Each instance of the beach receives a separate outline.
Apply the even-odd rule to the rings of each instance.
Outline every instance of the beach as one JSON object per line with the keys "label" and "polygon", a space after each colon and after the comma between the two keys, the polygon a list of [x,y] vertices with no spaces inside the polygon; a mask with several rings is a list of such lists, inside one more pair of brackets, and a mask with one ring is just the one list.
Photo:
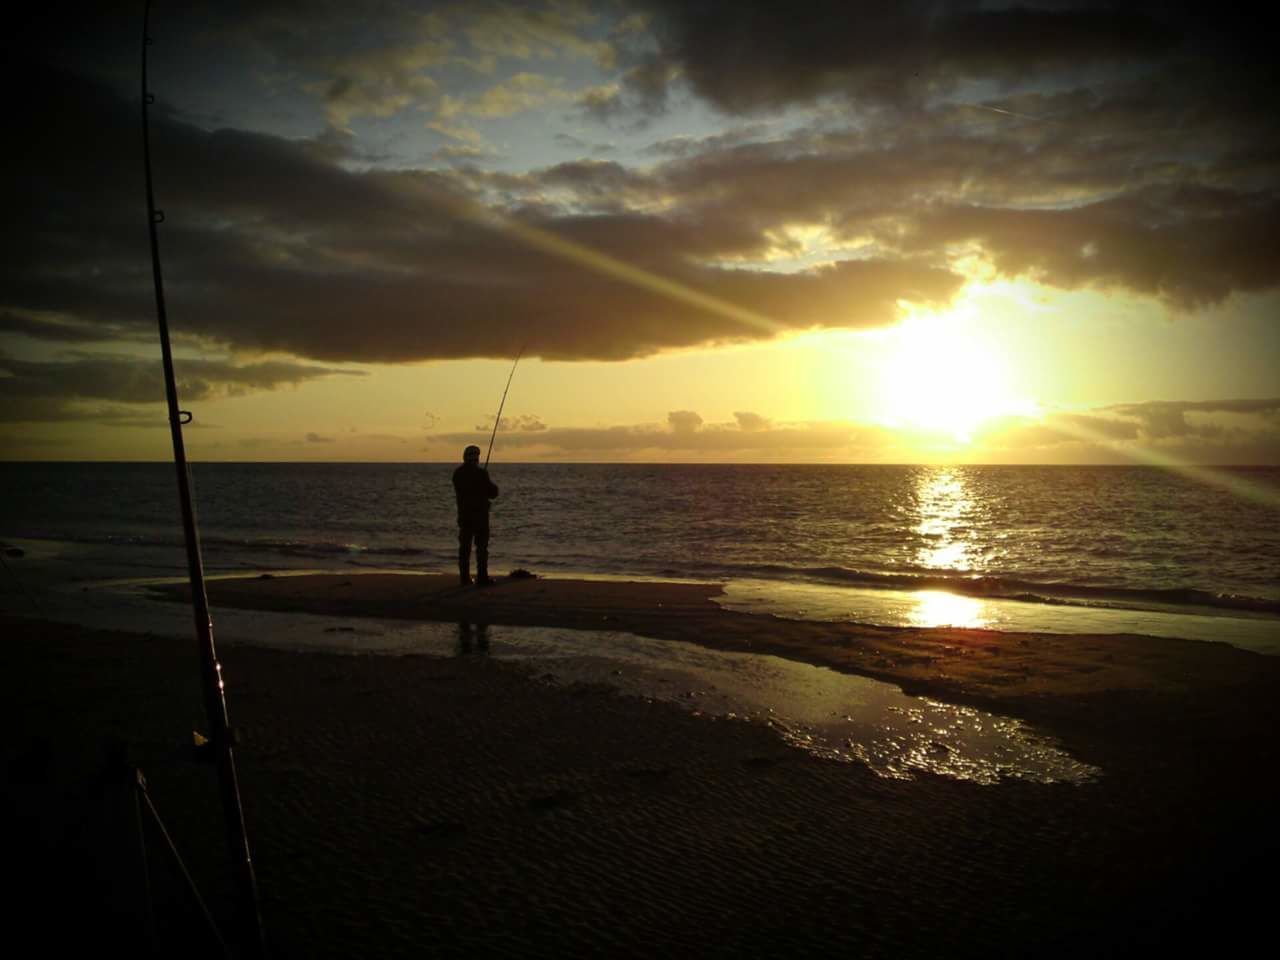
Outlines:
{"label": "beach", "polygon": [[[1010,779],[991,785],[926,774],[902,780],[795,749],[765,723],[713,716],[503,661],[461,645],[456,656],[383,656],[283,651],[229,643],[220,648],[265,928],[276,956],[808,955],[923,956],[1127,955],[1182,947],[1228,954],[1264,928],[1277,840],[1274,811],[1279,661],[1220,644],[1126,636],[1019,635],[967,630],[913,630],[788,620],[721,609],[709,584],[534,579],[463,591],[445,577],[341,574],[220,579],[209,583],[214,613],[234,606],[324,614],[341,630],[344,618],[373,617],[601,629],[794,659],[891,681],[920,694],[995,710],[1033,725],[1101,773],[1079,784]],[[228,870],[213,770],[191,759],[190,730],[204,728],[194,643],[7,618],[2,653],[18,720],[4,740],[19,860],[30,865],[22,910],[53,945],[146,927],[129,909],[131,813],[100,777],[108,742],[123,742],[216,916],[230,918]],[[201,931],[162,865],[152,867],[163,940],[198,956]],[[73,908],[84,924],[60,921]]]}

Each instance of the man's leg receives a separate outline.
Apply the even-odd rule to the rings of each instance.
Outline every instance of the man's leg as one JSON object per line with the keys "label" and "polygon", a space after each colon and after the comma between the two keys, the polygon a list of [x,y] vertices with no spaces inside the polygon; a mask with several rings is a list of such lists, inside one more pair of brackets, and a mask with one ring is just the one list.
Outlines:
{"label": "man's leg", "polygon": [[487,526],[475,528],[475,534],[477,565],[477,575],[476,579],[478,584],[484,585],[492,582],[489,578],[487,569],[488,555],[489,530]]}
{"label": "man's leg", "polygon": [[470,564],[471,543],[473,532],[469,527],[459,525],[459,546],[458,561],[460,584],[465,586],[470,584],[471,580],[469,572]]}

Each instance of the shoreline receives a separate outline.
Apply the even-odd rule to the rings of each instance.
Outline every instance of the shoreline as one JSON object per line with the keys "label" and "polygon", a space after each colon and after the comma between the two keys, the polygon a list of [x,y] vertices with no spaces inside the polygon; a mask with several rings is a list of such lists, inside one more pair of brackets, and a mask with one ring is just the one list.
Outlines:
{"label": "shoreline", "polygon": [[[943,627],[1023,634],[1130,634],[1227,643],[1248,650],[1280,657],[1280,616],[1251,608],[1144,601],[1086,602],[1082,600],[1060,601],[1048,596],[1014,595],[979,588],[985,579],[955,582],[902,576],[898,586],[787,576],[757,578],[748,573],[692,576],[653,572],[560,569],[542,572],[542,578],[553,580],[718,584],[726,590],[721,604],[743,612],[771,613],[783,619],[861,624],[876,627],[933,629]],[[0,590],[16,586],[15,579],[46,589],[74,582],[94,588],[185,581],[185,562],[178,546],[118,546],[72,541],[11,538],[27,558],[18,560]],[[304,558],[282,565],[248,566],[239,560],[230,564],[205,557],[208,580],[317,574],[422,576],[425,571],[446,571],[445,564],[367,564],[355,558],[338,559],[328,555]]]}

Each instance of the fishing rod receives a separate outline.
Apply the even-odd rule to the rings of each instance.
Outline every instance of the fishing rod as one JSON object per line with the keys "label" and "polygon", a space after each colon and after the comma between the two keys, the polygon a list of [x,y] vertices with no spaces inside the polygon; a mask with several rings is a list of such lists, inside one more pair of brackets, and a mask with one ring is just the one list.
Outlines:
{"label": "fishing rod", "polygon": [[494,443],[501,419],[501,415],[514,374],[516,368],[526,348],[527,344],[521,347],[513,364],[503,393],[493,429],[487,454],[485,460],[484,469],[487,470]]}
{"label": "fishing rod", "polygon": [[147,211],[153,279],[170,427],[184,534],[196,637],[200,657],[204,704],[210,731],[209,744],[217,770],[226,828],[240,900],[241,945],[247,956],[266,956],[254,869],[244,822],[233,751],[233,738],[225,699],[222,672],[215,650],[182,428],[193,416],[179,407],[166,310],[157,229],[165,214],[155,206],[149,132],[149,107],[155,102],[147,83],[147,49],[153,42],[149,34],[150,0],[144,7],[141,60],[141,111]]}

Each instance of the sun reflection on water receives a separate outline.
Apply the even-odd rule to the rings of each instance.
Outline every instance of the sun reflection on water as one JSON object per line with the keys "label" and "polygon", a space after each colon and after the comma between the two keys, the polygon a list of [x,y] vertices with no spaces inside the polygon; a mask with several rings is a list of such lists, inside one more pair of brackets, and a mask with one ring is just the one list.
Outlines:
{"label": "sun reflection on water", "polygon": [[917,481],[915,503],[918,521],[912,529],[922,541],[917,547],[913,562],[916,566],[931,570],[967,570],[973,567],[968,523],[976,505],[968,487],[969,482],[962,471],[949,468],[937,468],[921,475]]}

